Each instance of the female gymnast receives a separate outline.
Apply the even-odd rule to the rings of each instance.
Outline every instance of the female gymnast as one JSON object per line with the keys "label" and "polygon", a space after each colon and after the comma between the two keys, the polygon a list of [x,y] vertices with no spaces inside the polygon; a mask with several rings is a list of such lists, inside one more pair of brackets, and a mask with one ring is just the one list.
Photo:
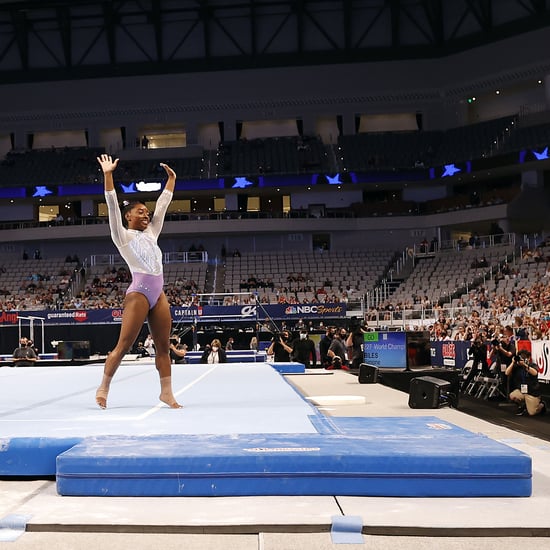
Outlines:
{"label": "female gymnast", "polygon": [[155,365],[160,377],[160,400],[173,409],[181,408],[173,394],[171,379],[171,362],[169,352],[169,342],[172,320],[168,301],[163,290],[163,278],[162,253],[157,243],[167,209],[172,199],[177,174],[167,164],[161,164],[168,177],[166,184],[157,201],[154,215],[152,219],[146,205],[140,201],[124,201],[121,210],[117,203],[117,196],[114,186],[113,173],[118,164],[118,159],[114,160],[106,153],[97,158],[104,175],[104,187],[109,216],[109,222],[112,239],[132,273],[132,281],[126,292],[124,301],[120,334],[116,346],[106,358],[102,382],[96,392],[96,401],[100,408],[105,409],[111,381],[124,356],[131,348],[138,336],[146,319],[156,348]]}

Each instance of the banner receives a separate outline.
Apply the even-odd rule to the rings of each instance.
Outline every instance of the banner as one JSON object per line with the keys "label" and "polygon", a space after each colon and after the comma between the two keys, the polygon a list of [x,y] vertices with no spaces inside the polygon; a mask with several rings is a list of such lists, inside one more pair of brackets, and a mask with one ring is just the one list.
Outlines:
{"label": "banner", "polygon": [[[177,322],[196,323],[242,321],[255,321],[262,322],[269,319],[280,320],[293,320],[313,318],[346,318],[346,303],[336,303],[334,304],[279,304],[227,306],[171,307],[172,318]],[[24,323],[29,322],[31,318],[35,320],[44,320],[45,325],[100,324],[107,324],[120,323],[122,316],[122,308],[115,309],[58,310],[20,311],[0,311],[0,326],[17,325],[20,321]]]}
{"label": "banner", "polygon": [[446,367],[461,370],[469,359],[468,350],[472,343],[468,341],[457,341],[452,340],[448,341],[430,341],[431,367]]}
{"label": "banner", "polygon": [[532,361],[537,364],[539,374],[538,376],[539,380],[549,382],[550,380],[550,341],[546,340],[536,340],[531,342]]}

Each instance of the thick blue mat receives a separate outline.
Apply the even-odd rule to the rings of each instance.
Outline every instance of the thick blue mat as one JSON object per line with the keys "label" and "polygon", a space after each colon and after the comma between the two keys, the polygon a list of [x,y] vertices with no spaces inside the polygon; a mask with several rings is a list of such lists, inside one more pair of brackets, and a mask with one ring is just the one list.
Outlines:
{"label": "thick blue mat", "polygon": [[174,365],[172,376],[175,391],[187,408],[175,411],[156,403],[158,376],[152,362],[122,365],[112,388],[108,410],[102,411],[95,404],[95,388],[102,375],[103,365],[80,367],[43,367],[19,369],[0,368],[0,384],[3,390],[3,398],[0,403],[0,476],[54,476],[56,472],[56,456],[89,437],[124,435],[153,435],[259,433],[316,433],[310,418],[319,414],[272,366],[265,363],[236,363],[217,365]]}
{"label": "thick blue mat", "polygon": [[320,425],[322,434],[274,434],[265,436],[256,434],[199,436],[113,437],[88,438],[57,457],[57,491],[62,495],[127,496],[335,495],[429,497],[531,496],[531,460],[528,455],[481,435],[472,433],[435,418],[391,418],[333,419]]}

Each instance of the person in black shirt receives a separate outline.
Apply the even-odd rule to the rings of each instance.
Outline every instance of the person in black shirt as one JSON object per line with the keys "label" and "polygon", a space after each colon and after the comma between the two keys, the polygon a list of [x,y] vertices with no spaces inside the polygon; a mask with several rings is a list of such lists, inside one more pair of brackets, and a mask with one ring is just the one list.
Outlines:
{"label": "person in black shirt", "polygon": [[510,336],[509,331],[505,330],[504,334],[501,334],[492,340],[491,345],[491,350],[490,359],[491,365],[495,364],[496,373],[501,380],[501,390],[504,395],[509,394],[508,383],[508,378],[505,374],[507,368],[511,363],[516,353],[516,348],[514,343]]}
{"label": "person in black shirt", "polygon": [[306,329],[302,328],[300,331],[299,337],[292,342],[291,346],[293,351],[292,350],[291,358],[295,361],[304,364],[305,368],[315,368],[317,363],[316,358],[316,351],[314,342],[310,339]]}
{"label": "person in black shirt", "polygon": [[509,395],[510,400],[518,404],[518,416],[526,413],[531,416],[544,413],[546,409],[545,403],[541,399],[541,391],[538,379],[538,370],[536,365],[531,361],[531,354],[528,349],[523,349],[514,357],[511,363],[506,370],[506,374],[509,378],[511,391]]}
{"label": "person in black shirt", "polygon": [[289,342],[289,332],[285,330],[279,334],[275,334],[272,340],[272,342],[267,351],[267,355],[273,355],[275,362],[290,362],[290,354],[293,350]]}
{"label": "person in black shirt", "polygon": [[38,359],[38,357],[34,350],[31,342],[30,346],[28,345],[28,341],[26,337],[21,337],[19,347],[14,350],[13,355],[13,360],[14,366],[33,366]]}
{"label": "person in black shirt", "polygon": [[473,341],[471,346],[468,350],[468,354],[472,360],[472,364],[470,369],[463,381],[460,390],[465,391],[472,380],[479,374],[487,377],[492,376],[487,362],[487,343],[482,334],[479,334]]}
{"label": "person in black shirt", "polygon": [[334,333],[334,328],[330,327],[326,329],[325,335],[321,339],[319,343],[319,354],[321,366],[325,368],[331,364],[331,358],[328,357],[328,351],[330,347]]}
{"label": "person in black shirt", "polygon": [[[328,355],[331,361],[331,365],[327,369],[331,370],[340,368],[344,370],[349,370],[347,363],[347,358],[345,342],[347,337],[347,331],[343,328],[336,331],[328,351]],[[336,365],[334,362],[334,357],[339,357],[339,361]]]}
{"label": "person in black shirt", "polygon": [[352,369],[359,369],[364,360],[363,344],[364,342],[363,329],[359,326],[352,326],[346,339],[345,344],[347,351],[347,355]]}

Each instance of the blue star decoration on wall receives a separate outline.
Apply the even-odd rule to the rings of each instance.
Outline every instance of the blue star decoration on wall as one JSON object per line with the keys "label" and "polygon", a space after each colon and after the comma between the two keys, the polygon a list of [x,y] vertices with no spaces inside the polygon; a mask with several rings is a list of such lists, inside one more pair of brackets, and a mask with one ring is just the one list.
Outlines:
{"label": "blue star decoration on wall", "polygon": [[338,172],[334,177],[330,177],[329,175],[326,175],[327,180],[330,185],[339,184],[341,184],[340,175]]}
{"label": "blue star decoration on wall", "polygon": [[135,184],[134,182],[133,182],[128,185],[121,184],[122,191],[125,193],[136,193]]}
{"label": "blue star decoration on wall", "polygon": [[532,150],[532,151],[537,160],[544,160],[549,158],[548,151],[548,147],[547,147],[540,153],[536,152],[538,151]]}
{"label": "blue star decoration on wall", "polygon": [[53,191],[49,190],[46,186],[35,186],[35,190],[32,196],[35,197],[44,197],[48,195],[53,194]]}
{"label": "blue star decoration on wall", "polygon": [[457,173],[462,171],[461,169],[457,167],[453,162],[452,164],[444,165],[444,169],[443,173],[441,177],[448,177],[452,176]]}
{"label": "blue star decoration on wall", "polygon": [[245,188],[254,185],[254,182],[251,181],[246,179],[246,177],[235,177],[235,182],[232,187],[233,188]]}

